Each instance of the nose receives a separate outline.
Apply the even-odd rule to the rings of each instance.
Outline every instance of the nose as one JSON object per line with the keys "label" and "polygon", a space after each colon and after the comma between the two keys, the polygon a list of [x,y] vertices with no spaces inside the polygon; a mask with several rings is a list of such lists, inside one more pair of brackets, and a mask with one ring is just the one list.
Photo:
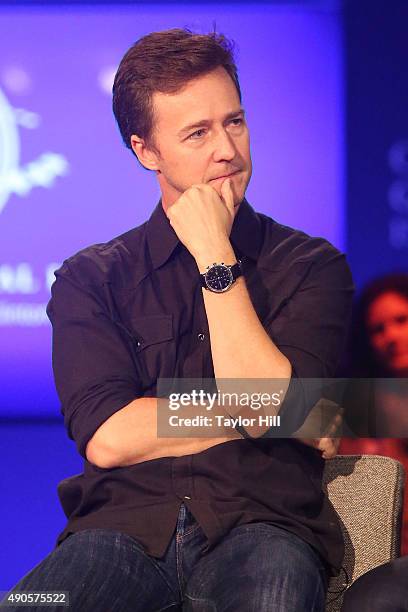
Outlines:
{"label": "nose", "polygon": [[230,161],[234,158],[236,154],[236,150],[235,145],[231,136],[225,129],[221,129],[215,137],[214,142],[214,150],[213,155],[214,161],[218,162],[223,160]]}
{"label": "nose", "polygon": [[389,347],[398,344],[398,342],[401,338],[401,330],[399,326],[391,323],[391,324],[387,325],[384,331],[384,341],[387,347]]}

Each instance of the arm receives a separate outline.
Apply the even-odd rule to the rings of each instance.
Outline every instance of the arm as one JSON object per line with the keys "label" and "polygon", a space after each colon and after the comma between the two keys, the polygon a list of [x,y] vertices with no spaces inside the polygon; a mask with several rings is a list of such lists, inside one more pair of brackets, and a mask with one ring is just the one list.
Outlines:
{"label": "arm", "polygon": [[[217,294],[203,288],[203,295],[210,333],[211,349],[217,385],[221,390],[228,392],[259,393],[266,392],[270,394],[281,391],[280,400],[282,404],[290,381],[292,368],[290,361],[276,346],[261,323],[251,301],[244,277],[240,276],[228,291],[222,294]],[[233,264],[236,259],[231,246],[213,256],[202,254],[197,262],[201,273],[205,270],[204,262],[217,261]],[[225,409],[231,416],[254,417],[258,415],[249,407],[235,406],[226,406]],[[268,425],[256,425],[246,427],[246,432],[255,438],[268,431]],[[278,412],[278,407],[268,406],[261,409],[262,416],[270,416]],[[265,379],[264,383],[258,379]],[[239,379],[237,383],[233,379]]]}
{"label": "arm", "polygon": [[[108,468],[127,465],[163,456],[178,456],[202,451],[211,446],[231,439],[231,435],[214,438],[157,438],[157,398],[142,397],[143,390],[138,379],[128,339],[123,333],[121,327],[114,323],[105,305],[108,301],[97,286],[98,272],[96,268],[88,269],[90,257],[83,266],[83,261],[72,267],[68,261],[56,272],[56,280],[52,287],[52,296],[46,310],[53,327],[53,367],[57,391],[61,402],[61,409],[69,437],[75,441],[79,452],[84,458],[101,468]],[[86,279],[92,279],[91,285]]]}
{"label": "arm", "polygon": [[[286,393],[291,378],[324,378],[333,376],[343,343],[345,330],[350,313],[353,288],[351,276],[344,256],[327,242],[315,240],[315,244],[323,245],[313,255],[303,252],[301,260],[308,254],[310,265],[297,291],[293,293],[277,318],[263,327],[253,307],[244,279],[240,277],[226,293],[218,294],[202,289],[210,331],[211,347],[216,379],[244,379],[247,387],[253,379],[277,380]],[[212,261],[222,261],[228,264],[235,263],[235,254],[228,239],[234,215],[233,195],[228,179],[222,184],[222,201],[211,187],[204,185],[189,189],[167,212],[171,225],[195,258],[201,273]],[[288,405],[283,412],[296,424],[296,417],[299,421],[292,431],[296,430],[308,414],[298,407],[297,396],[292,394]],[[321,440],[301,440],[328,453],[324,456],[335,454],[336,443],[328,436]],[[281,282],[285,283],[285,278],[299,278],[299,267],[282,269]],[[254,436],[262,435],[262,430],[248,432]],[[333,431],[339,426],[336,421]],[[272,261],[274,273],[277,269]],[[295,385],[298,390],[303,385]]]}
{"label": "arm", "polygon": [[[279,387],[283,389],[282,399],[289,384],[291,373],[291,363],[274,343],[262,325],[252,304],[244,278],[241,275],[227,292],[220,294],[214,293],[203,288],[203,297],[209,327],[212,358],[218,387],[230,393],[238,389],[232,379],[246,380],[246,392],[253,379],[279,379]],[[229,237],[234,217],[234,198],[230,181],[227,179],[222,186],[222,200],[210,185],[196,185],[185,192],[166,212],[172,227],[196,260],[198,269],[201,273],[213,262],[235,263],[236,259]],[[227,412],[233,416],[254,417],[254,412],[248,407],[243,411],[241,406],[237,407],[226,407]],[[261,435],[267,430],[266,426],[255,426],[246,430],[253,436]],[[261,391],[256,380],[253,383],[253,392]]]}
{"label": "arm", "polygon": [[[197,438],[193,430],[191,437],[171,438],[157,437],[157,398],[146,398],[137,399],[118,411],[105,421],[97,430],[87,445],[86,456],[90,462],[102,468],[120,467],[166,456],[179,456],[198,453],[212,446],[231,440],[231,435],[223,437]],[[235,438],[242,438],[237,432]],[[183,414],[187,417],[185,408]]]}

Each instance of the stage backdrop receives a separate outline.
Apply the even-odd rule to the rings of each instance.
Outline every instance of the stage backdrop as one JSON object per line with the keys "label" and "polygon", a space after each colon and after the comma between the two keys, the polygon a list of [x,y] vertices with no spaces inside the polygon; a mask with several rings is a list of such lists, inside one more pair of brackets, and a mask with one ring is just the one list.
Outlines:
{"label": "stage backdrop", "polygon": [[235,40],[244,102],[251,132],[254,173],[247,195],[252,205],[280,222],[329,238],[338,248],[345,248],[343,236],[343,139],[341,22],[336,12],[299,6],[240,4],[224,5],[152,5],[148,6],[0,8],[0,391],[0,415],[59,415],[59,405],[53,383],[51,365],[51,328],[45,313],[54,271],[65,258],[92,243],[105,241],[145,221],[160,197],[154,175],[140,168],[134,157],[122,145],[111,109],[111,88],[114,72],[124,52],[137,38],[151,31],[183,26],[204,33],[216,28]]}
{"label": "stage backdrop", "polygon": [[408,42],[407,34],[408,18],[408,2],[404,0],[361,0],[346,2],[345,20],[347,93],[346,103],[348,152],[347,150],[347,239],[349,259],[357,286],[361,287],[377,276],[394,271],[408,272]]}

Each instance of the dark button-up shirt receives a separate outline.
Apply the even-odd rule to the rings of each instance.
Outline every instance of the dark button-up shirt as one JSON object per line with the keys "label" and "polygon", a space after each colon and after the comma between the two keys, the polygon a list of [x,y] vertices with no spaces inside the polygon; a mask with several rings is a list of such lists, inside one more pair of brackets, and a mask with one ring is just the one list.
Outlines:
{"label": "dark button-up shirt", "polygon": [[[65,426],[85,460],[83,473],[60,482],[58,492],[68,523],[55,544],[59,545],[70,533],[87,528],[112,528],[131,535],[153,556],[162,557],[171,538],[181,503],[185,503],[201,525],[208,540],[208,551],[234,526],[257,521],[269,522],[295,533],[316,549],[334,573],[342,565],[343,545],[337,516],[320,487],[324,462],[317,450],[291,439],[233,439],[196,454],[177,457],[164,457],[114,469],[102,469],[86,461],[86,445],[103,421],[137,398],[157,396],[157,378],[187,377],[197,379],[214,379],[209,330],[196,262],[174,232],[159,201],[148,221],[106,243],[93,245],[68,258],[58,270],[47,312],[53,326],[53,368]],[[350,312],[353,284],[345,256],[323,238],[313,238],[254,211],[244,199],[235,218],[230,238],[236,256],[243,259],[244,278],[256,313],[271,339],[292,364],[293,377],[332,377],[341,353]],[[252,339],[243,337],[241,342],[249,343]]]}

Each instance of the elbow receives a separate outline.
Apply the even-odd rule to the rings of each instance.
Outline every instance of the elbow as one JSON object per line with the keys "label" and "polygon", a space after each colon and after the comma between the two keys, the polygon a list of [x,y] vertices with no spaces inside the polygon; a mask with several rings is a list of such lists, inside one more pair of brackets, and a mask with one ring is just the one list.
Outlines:
{"label": "elbow", "polygon": [[287,357],[286,360],[286,365],[285,363],[287,375],[285,376],[289,379],[291,379],[294,375],[295,374],[291,363]]}
{"label": "elbow", "polygon": [[279,365],[280,370],[279,374],[279,378],[283,380],[287,380],[289,384],[291,378],[295,375],[294,371],[292,367],[292,365],[288,358],[284,355],[282,353],[282,359]]}
{"label": "elbow", "polygon": [[114,455],[116,454],[98,439],[97,431],[87,444],[85,452],[87,461],[99,468],[104,469],[111,469],[118,466],[120,462],[119,458]]}

